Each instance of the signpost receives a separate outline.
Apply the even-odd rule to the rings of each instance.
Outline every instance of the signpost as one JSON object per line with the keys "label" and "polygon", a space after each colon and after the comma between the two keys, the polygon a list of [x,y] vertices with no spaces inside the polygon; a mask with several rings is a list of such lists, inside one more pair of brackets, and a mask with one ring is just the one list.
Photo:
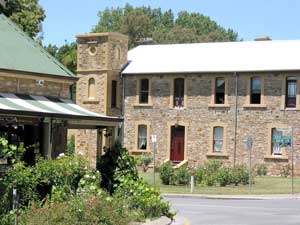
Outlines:
{"label": "signpost", "polygon": [[252,136],[249,135],[247,139],[247,147],[249,159],[249,192],[253,191],[252,190],[252,154],[253,144],[253,140]]}
{"label": "signpost", "polygon": [[155,185],[155,167],[156,169],[155,164],[156,156],[157,140],[157,135],[151,135],[151,141],[153,145],[153,185]]}

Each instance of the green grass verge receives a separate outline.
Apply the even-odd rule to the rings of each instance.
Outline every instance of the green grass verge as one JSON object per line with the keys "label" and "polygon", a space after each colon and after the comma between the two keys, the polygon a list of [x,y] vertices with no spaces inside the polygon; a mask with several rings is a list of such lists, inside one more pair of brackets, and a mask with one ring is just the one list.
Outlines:
{"label": "green grass verge", "polygon": [[[275,177],[255,177],[251,193],[249,190],[249,186],[247,185],[234,186],[218,187],[212,187],[196,185],[194,193],[197,194],[221,194],[234,195],[257,194],[291,194],[291,178]],[[156,187],[163,193],[175,193],[186,194],[190,193],[190,186],[183,186],[165,185],[161,184],[161,181],[157,172],[156,174]],[[153,184],[153,173],[151,172],[144,173],[140,171],[140,177],[144,178],[149,184]],[[295,180],[295,193],[300,193],[300,179],[298,176]]]}

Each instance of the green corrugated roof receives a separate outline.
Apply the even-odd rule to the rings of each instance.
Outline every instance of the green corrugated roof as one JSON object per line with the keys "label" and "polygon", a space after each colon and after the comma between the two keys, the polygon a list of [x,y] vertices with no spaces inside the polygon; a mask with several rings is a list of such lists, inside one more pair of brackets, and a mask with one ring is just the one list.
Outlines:
{"label": "green corrugated roof", "polygon": [[0,13],[0,69],[14,70],[37,73],[53,75],[57,76],[70,77],[75,77],[75,75],[53,57],[37,43],[32,39],[28,35],[22,31],[10,20],[7,17]]}

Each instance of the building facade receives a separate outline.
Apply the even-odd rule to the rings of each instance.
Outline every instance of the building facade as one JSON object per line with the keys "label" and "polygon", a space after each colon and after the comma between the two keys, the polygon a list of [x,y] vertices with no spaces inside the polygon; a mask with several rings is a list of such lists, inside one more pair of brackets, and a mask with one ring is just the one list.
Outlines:
{"label": "building facade", "polygon": [[[111,115],[120,115],[124,116],[123,131],[123,144],[132,154],[136,155],[153,152],[153,143],[151,143],[151,135],[157,135],[157,159],[159,163],[170,161],[179,166],[189,163],[190,166],[198,166],[210,160],[220,160],[228,165],[248,164],[247,138],[251,137],[253,141],[252,160],[255,166],[266,165],[270,175],[279,175],[282,169],[292,165],[291,147],[286,141],[285,145],[280,138],[290,138],[291,130],[282,128],[293,128],[293,138],[295,170],[299,175],[299,150],[300,120],[299,116],[300,104],[300,66],[294,54],[300,47],[300,41],[268,41],[225,43],[216,43],[140,46],[127,52],[127,39],[121,35],[107,33],[105,34],[90,34],[78,36],[79,43],[78,72],[80,76],[77,95],[78,103],[85,107]],[[77,137],[77,143],[84,139],[97,138],[79,133]],[[88,98],[91,89],[97,91],[95,97]],[[116,112],[111,107],[115,97],[117,102]],[[96,87],[90,85],[91,79],[95,79]],[[93,50],[93,44],[98,48]]]}

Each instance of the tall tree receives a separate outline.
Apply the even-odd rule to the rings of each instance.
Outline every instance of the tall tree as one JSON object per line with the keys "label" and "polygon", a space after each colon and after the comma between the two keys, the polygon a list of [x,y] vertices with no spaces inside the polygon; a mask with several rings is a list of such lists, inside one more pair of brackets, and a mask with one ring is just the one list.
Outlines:
{"label": "tall tree", "polygon": [[129,35],[129,47],[132,48],[146,41],[152,40],[153,43],[185,43],[200,42],[223,41],[236,41],[238,38],[238,34],[232,30],[223,28],[210,18],[199,13],[190,13],[185,11],[179,12],[176,19],[171,9],[164,12],[159,8],[143,7],[137,7],[135,8],[128,4],[126,4],[124,8],[107,8],[103,11],[98,13],[99,21],[92,31],[95,32],[106,32],[110,31],[123,33]]}
{"label": "tall tree", "polygon": [[37,36],[42,30],[42,23],[46,16],[45,13],[44,9],[39,5],[38,0],[11,0],[7,1],[6,5],[3,9],[4,14],[10,18],[13,21],[24,31],[31,37],[33,38]]}

